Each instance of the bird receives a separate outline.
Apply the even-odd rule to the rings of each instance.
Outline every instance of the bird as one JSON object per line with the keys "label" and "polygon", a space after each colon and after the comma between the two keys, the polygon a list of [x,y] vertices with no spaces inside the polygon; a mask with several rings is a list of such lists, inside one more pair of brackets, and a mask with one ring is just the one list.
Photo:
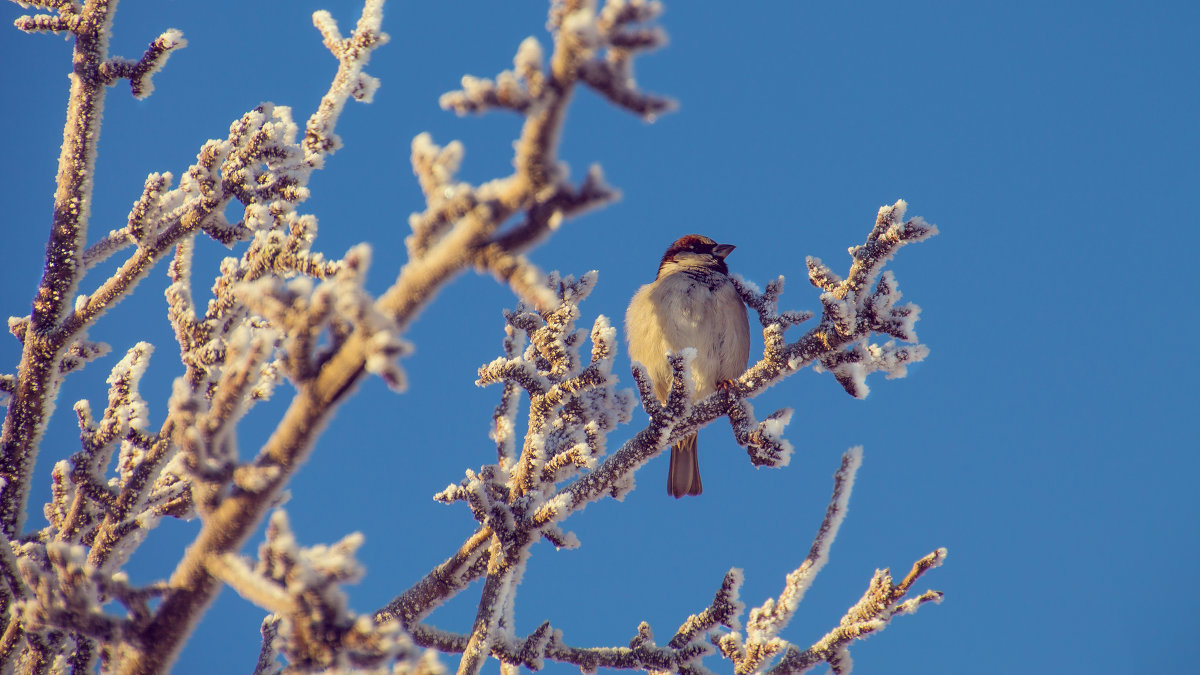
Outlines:
{"label": "bird", "polygon": [[[691,369],[695,389],[692,400],[700,400],[743,373],[749,357],[749,326],[746,309],[732,282],[725,259],[736,248],[729,244],[720,244],[705,236],[690,234],[676,239],[663,255],[654,281],[641,287],[633,296],[626,313],[626,333],[631,360],[641,363],[653,385],[655,395],[661,403],[666,400],[671,386],[672,373],[666,355],[690,347],[696,350]],[[697,434],[693,433],[672,445],[667,484],[667,493],[676,498],[702,494],[702,485],[698,463]]]}

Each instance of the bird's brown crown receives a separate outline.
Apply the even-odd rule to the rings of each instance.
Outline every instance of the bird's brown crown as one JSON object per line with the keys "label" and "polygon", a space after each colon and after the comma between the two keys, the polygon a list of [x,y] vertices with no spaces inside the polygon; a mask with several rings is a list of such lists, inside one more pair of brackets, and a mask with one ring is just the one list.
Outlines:
{"label": "bird's brown crown", "polygon": [[724,256],[734,247],[721,245],[709,238],[698,234],[688,234],[676,240],[667,250],[661,259],[657,274],[661,276],[668,264],[677,260],[683,254],[690,253],[708,257],[705,267],[723,274],[728,274],[728,268],[724,261]]}
{"label": "bird's brown crown", "polygon": [[668,252],[681,251],[685,250],[696,252],[710,252],[718,244],[713,240],[704,236],[696,234],[688,234],[678,239],[669,247]]}

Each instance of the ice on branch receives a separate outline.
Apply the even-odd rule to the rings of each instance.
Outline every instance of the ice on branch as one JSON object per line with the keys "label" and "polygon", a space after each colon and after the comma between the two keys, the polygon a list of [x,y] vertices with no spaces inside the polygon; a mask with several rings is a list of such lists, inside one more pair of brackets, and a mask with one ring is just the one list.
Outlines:
{"label": "ice on branch", "polygon": [[[412,164],[429,206],[424,212],[412,214],[408,220],[414,233],[405,240],[412,261],[407,269],[420,271],[408,276],[418,284],[426,282],[419,274],[440,274],[448,266],[462,263],[448,257],[462,245],[464,236],[476,238],[468,262],[478,270],[489,272],[510,286],[521,299],[541,310],[554,307],[555,299],[547,284],[548,277],[521,253],[558,228],[564,217],[576,215],[618,198],[619,193],[606,184],[598,167],[593,167],[578,189],[565,182],[565,168],[536,176],[537,180],[553,180],[552,187],[530,196],[527,219],[510,230],[485,236],[480,227],[488,223],[494,224],[504,215],[496,212],[496,205],[509,201],[515,190],[529,187],[529,176],[519,174],[477,186],[453,180],[463,157],[463,145],[454,141],[443,148],[434,143],[428,134],[419,134],[412,142]],[[518,166],[526,163],[524,146],[518,146]],[[542,148],[527,148],[541,152]]]}
{"label": "ice on branch", "polygon": [[907,372],[907,365],[923,360],[930,351],[923,345],[898,346],[892,339],[881,345],[870,342],[871,334],[882,334],[908,342],[916,342],[915,325],[921,309],[913,303],[896,304],[901,296],[894,274],[881,268],[903,244],[925,240],[937,233],[937,228],[918,218],[902,221],[907,205],[901,200],[894,205],[880,209],[875,226],[864,244],[849,249],[853,262],[848,278],[843,279],[817,258],[809,257],[807,261],[810,282],[823,291],[821,301],[823,308],[821,325],[805,338],[821,344],[805,349],[791,350],[789,366],[802,366],[806,361],[795,358],[806,353],[814,355],[820,369],[830,371],[846,391],[857,398],[863,398],[870,392],[865,379],[870,373],[882,371],[888,378],[903,377]]}
{"label": "ice on branch", "polygon": [[828,560],[830,550],[845,517],[855,478],[862,461],[862,447],[854,447],[843,455],[841,466],[835,474],[833,494],[808,556],[800,567],[787,575],[785,586],[777,598],[768,600],[762,605],[750,611],[746,629],[746,646],[748,652],[769,651],[780,631],[787,625],[813,581]]}
{"label": "ice on branch", "polygon": [[756,466],[783,467],[789,464],[794,447],[782,435],[793,414],[792,408],[784,408],[776,411],[762,421],[754,424],[753,409],[749,401],[743,400],[729,414],[737,442],[746,448],[752,463]]}
{"label": "ice on branch", "polygon": [[82,261],[86,270],[94,267],[129,245],[152,246],[157,238],[168,224],[170,217],[164,217],[183,203],[182,191],[169,191],[173,177],[169,172],[159,173],[155,172],[147,176],[142,196],[135,202],[129,214],[127,226],[116,230],[111,230],[107,235],[84,251]]}
{"label": "ice on branch", "polygon": [[[139,588],[131,587],[123,573],[109,574],[88,562],[87,548],[81,546],[57,541],[44,544],[33,541],[13,548],[20,577],[6,580],[15,594],[14,610],[28,636],[44,640],[53,640],[64,631],[70,633],[77,648],[83,648],[92,641],[111,642],[127,639],[150,614],[150,601],[162,595],[162,585]],[[117,616],[104,612],[103,605],[112,600],[117,601],[125,611],[125,616]]]}
{"label": "ice on branch", "polygon": [[413,645],[397,623],[377,625],[367,617],[356,615],[349,607],[342,585],[357,582],[365,572],[353,555],[364,541],[360,533],[351,534],[332,546],[299,547],[284,512],[277,509],[270,518],[265,541],[259,548],[257,561],[254,565],[232,553],[209,561],[209,570],[247,599],[272,613],[264,623],[264,652],[272,663],[276,655],[284,657],[291,668],[303,671],[328,670],[370,670],[399,662],[415,668],[424,655]]}
{"label": "ice on branch", "polygon": [[146,99],[153,91],[152,76],[163,68],[173,51],[187,46],[187,42],[183,37],[182,32],[176,29],[169,29],[149,44],[145,53],[138,62],[118,57],[112,57],[100,66],[100,73],[110,82],[120,79],[129,79],[133,96],[138,99]]}
{"label": "ice on branch", "polygon": [[78,340],[71,343],[60,363],[60,372],[64,374],[79,370],[89,363],[108,355],[111,351],[111,346],[106,343],[98,343],[85,340]]}
{"label": "ice on branch", "polygon": [[634,403],[632,391],[616,389],[612,368],[617,342],[616,331],[603,316],[597,318],[590,333],[591,349],[586,362],[581,354],[585,333],[574,328],[579,315],[578,304],[589,295],[597,276],[593,271],[577,280],[569,276],[560,280],[556,273],[550,275],[550,288],[559,302],[554,311],[536,312],[524,306],[506,314],[505,355],[480,368],[478,384],[506,383],[496,419],[504,428],[516,421],[508,416],[515,414],[514,390],[523,391],[529,400],[528,430],[518,459],[512,458],[512,451],[501,450],[501,464],[463,483],[468,494],[482,495],[498,492],[496,487],[486,491],[480,483],[483,476],[504,477],[505,498],[537,496],[538,501],[553,493],[555,485],[594,467],[605,452],[607,432],[629,419]]}
{"label": "ice on branch", "polygon": [[210,176],[219,180],[226,191],[245,205],[268,204],[278,201],[295,204],[307,198],[308,192],[304,185],[310,168],[303,163],[304,155],[296,140],[299,129],[292,117],[290,107],[264,103],[231,125],[228,139],[212,150],[221,160],[219,176]]}
{"label": "ice on branch", "polygon": [[732,278],[740,297],[758,314],[760,322],[764,328],[777,324],[780,329],[785,329],[809,320],[814,316],[812,312],[804,311],[786,311],[780,312],[778,308],[778,301],[784,289],[785,279],[782,275],[768,283],[766,291],[761,291],[756,284],[743,278],[740,274],[735,273]]}
{"label": "ice on branch", "polygon": [[86,22],[88,17],[79,3],[73,0],[17,0],[17,4],[26,9],[33,7],[48,9],[56,12],[57,16],[43,14],[34,16],[21,16],[14,23],[15,27],[28,33],[41,32],[52,32],[56,34],[62,32],[68,32],[77,36],[82,23]]}
{"label": "ice on branch", "polygon": [[[337,273],[314,287],[310,278],[301,277],[285,283],[277,276],[265,276],[254,282],[243,282],[234,289],[236,296],[248,308],[282,330],[283,369],[297,382],[309,379],[323,360],[354,332],[360,337],[364,348],[366,371],[381,376],[394,390],[404,390],[406,377],[396,360],[411,351],[411,346],[399,337],[399,329],[392,320],[376,308],[374,300],[363,286],[370,260],[370,247],[360,244],[349,251],[335,267]],[[317,343],[326,332],[330,343],[323,347]]]}
{"label": "ice on branch", "polygon": [[139,393],[138,385],[147,367],[153,347],[143,342],[132,348],[112,370],[108,380],[110,387],[107,406],[100,420],[95,420],[89,402],[81,399],[75,406],[80,428],[81,450],[68,460],[57,463],[52,474],[52,500],[43,507],[46,518],[58,532],[58,540],[75,543],[92,540],[105,514],[116,505],[120,481],[108,479],[105,475],[115,450],[120,447],[122,460],[148,439],[148,406]]}
{"label": "ice on branch", "polygon": [[840,624],[807,649],[802,650],[789,644],[782,659],[765,673],[779,675],[805,672],[821,662],[828,662],[836,672],[850,672],[849,646],[853,641],[865,638],[884,629],[895,616],[914,613],[923,605],[930,602],[940,603],[944,595],[939,591],[930,590],[913,597],[905,599],[912,586],[924,573],[941,565],[947,556],[947,549],[941,548],[915,562],[907,576],[898,584],[894,583],[887,569],[877,570],[864,595],[842,618]]}
{"label": "ice on branch", "polygon": [[[683,623],[667,645],[678,652],[683,662],[689,662],[692,667],[698,669],[702,667],[699,661],[693,659],[712,653],[702,641],[708,639],[719,645],[714,639],[725,630],[736,632],[741,630],[740,616],[746,607],[739,597],[741,587],[744,582],[744,571],[734,567],[725,576],[711,604],[701,612],[692,615]],[[698,650],[702,646],[706,648],[702,651]]]}
{"label": "ice on branch", "polygon": [[575,8],[568,8],[566,3],[554,6],[550,22],[558,43],[548,74],[543,70],[541,45],[531,37],[522,42],[514,59],[514,70],[500,72],[495,81],[464,75],[461,89],[441,96],[441,106],[462,115],[498,108],[525,113],[542,98],[547,78],[559,82],[579,79],[615,104],[650,120],[677,107],[673,100],[638,91],[631,64],[637,53],[658,48],[666,43],[666,34],[661,28],[640,26],[657,18],[662,9],[660,3],[637,0],[608,0],[598,14],[592,2],[579,3]]}
{"label": "ice on branch", "polygon": [[542,62],[543,52],[541,45],[534,37],[527,37],[520,45],[514,60],[514,70],[501,71],[495,81],[466,76],[461,79],[462,90],[443,94],[439,104],[445,109],[454,111],[459,114],[478,113],[493,108],[503,108],[523,113],[541,96],[545,81]]}
{"label": "ice on branch", "polygon": [[[780,637],[821,567],[828,561],[830,548],[845,516],[854,478],[861,461],[861,448],[848,450],[835,477],[833,493],[806,560],[786,578],[782,593],[751,610],[745,622],[740,618],[746,608],[739,596],[744,577],[742,570],[732,569],[725,576],[710,605],[686,619],[665,646],[656,643],[650,626],[642,621],[628,647],[574,647],[563,643],[562,634],[545,622],[524,641],[507,630],[492,632],[479,624],[510,605],[515,590],[509,580],[518,575],[526,556],[509,548],[525,549],[530,539],[520,537],[519,529],[490,547],[490,555],[503,557],[499,570],[487,574],[490,583],[502,571],[505,577],[485,587],[475,629],[469,637],[410,623],[416,642],[450,652],[464,652],[462,664],[475,665],[474,649],[486,648],[503,663],[540,669],[546,660],[573,663],[588,673],[602,667],[660,672],[709,672],[701,661],[716,649],[733,664],[734,672],[800,673],[823,661],[842,671],[850,664],[849,644],[879,630],[895,615],[914,612],[922,603],[941,600],[940,592],[930,590],[916,597],[905,599],[916,579],[945,560],[944,548],[916,562],[912,572],[899,584],[893,583],[886,571],[877,572],[865,596],[848,611],[839,626],[805,650]],[[511,625],[511,608],[498,617],[499,625]],[[478,558],[463,557],[462,564],[478,570]],[[484,529],[473,541],[483,535],[490,538],[493,534]],[[491,637],[479,645],[481,635]]]}
{"label": "ice on branch", "polygon": [[[784,587],[779,595],[750,610],[743,633],[737,618],[744,606],[736,599],[743,572],[734,569],[727,575],[711,606],[685,623],[670,645],[677,648],[707,633],[723,657],[731,661],[736,673],[801,673],[824,661],[830,663],[838,673],[849,664],[848,644],[883,627],[891,616],[915,608],[927,600],[940,599],[941,593],[931,591],[910,600],[901,601],[920,574],[940,563],[945,554],[944,548],[917,562],[913,573],[900,585],[892,585],[885,572],[876,574],[865,597],[849,610],[840,625],[810,648],[802,650],[778,636],[791,619],[816,576],[829,559],[829,551],[844,518],[857,469],[861,464],[861,448],[853,448],[843,455],[841,466],[835,475],[833,493],[808,555],[802,564],[787,576]],[[784,657],[771,667],[769,662],[782,653]]]}
{"label": "ice on branch", "polygon": [[338,72],[329,90],[307,123],[304,144],[306,162],[314,168],[322,168],[325,157],[341,147],[341,140],[333,130],[347,100],[351,98],[366,103],[371,102],[380,82],[375,78],[366,74],[364,70],[374,50],[388,42],[390,37],[381,30],[384,0],[366,0],[354,31],[349,37],[343,38],[336,22],[328,11],[322,10],[313,13],[313,24],[321,33],[324,45],[339,62]]}
{"label": "ice on branch", "polygon": [[140,341],[136,346],[128,351],[125,357],[114,368],[107,381],[110,387],[108,407],[105,412],[105,420],[118,420],[117,424],[124,428],[142,431],[147,427],[148,407],[138,391],[138,385],[149,364],[149,357],[153,350],[153,345]]}
{"label": "ice on branch", "polygon": [[[594,468],[605,453],[607,433],[629,419],[635,401],[630,391],[616,391],[612,363],[618,345],[616,331],[603,316],[597,318],[590,332],[591,352],[585,359],[583,351],[588,332],[575,329],[580,303],[593,288],[597,273],[591,272],[578,279],[549,274],[549,288],[558,300],[554,309],[536,311],[525,305],[507,313],[503,356],[480,368],[478,384],[504,383],[492,436],[499,439],[498,461],[476,472],[468,470],[465,479],[434,496],[445,503],[464,501],[493,544],[475,628],[464,646],[460,672],[476,672],[493,648],[512,646],[517,655],[506,662],[532,664],[542,662],[542,649],[551,649],[554,639],[544,630],[517,649],[511,627],[513,600],[533,542],[544,537],[559,549],[579,546],[577,537],[558,528],[558,521],[567,517],[573,509],[560,493],[556,496],[558,485]],[[507,435],[516,418],[515,396],[523,392],[528,399],[527,429],[519,453]]]}
{"label": "ice on branch", "polygon": [[[503,466],[512,465],[516,458],[515,450],[516,430],[520,387],[517,382],[505,381],[501,399],[494,412],[492,430],[489,436],[496,444],[498,464]],[[506,335],[503,341],[504,359],[514,360],[523,352],[525,344],[525,334],[517,330],[511,323],[505,326]]]}
{"label": "ice on branch", "polygon": [[606,2],[599,13],[593,17],[587,10],[578,10],[563,17],[563,25],[572,27],[572,32],[599,52],[578,64],[581,79],[611,102],[639,115],[648,121],[653,121],[662,114],[673,110],[678,106],[673,100],[643,92],[638,89],[633,72],[633,60],[638,53],[659,48],[667,43],[666,33],[660,27],[642,25],[655,20],[662,12],[662,3],[646,0],[611,0]]}
{"label": "ice on branch", "polygon": [[[348,339],[361,340],[362,372],[378,372],[395,387],[403,384],[395,358],[406,349],[392,320],[379,312],[361,288],[366,252],[350,253],[344,261],[328,261],[312,248],[317,219],[296,210],[307,197],[310,174],[338,144],[333,130],[345,99],[368,100],[379,83],[361,71],[370,52],[387,39],[378,31],[382,2],[370,0],[353,35],[330,44],[340,67],[317,112],[302,132],[286,107],[263,103],[233,123],[226,138],[207,142],[174,187],[172,173],[153,172],[130,210],[127,223],[85,248],[87,208],[103,99],[96,94],[119,77],[129,79],[136,97],[149,95],[153,75],[185,41],[177,30],[165,30],[138,62],[106,54],[115,3],[38,2],[60,16],[26,19],[23,28],[72,31],[79,57],[73,77],[71,108],[60,165],[72,169],[59,174],[62,222],[55,224],[45,278],[33,316],[12,323],[13,332],[36,341],[11,389],[16,400],[5,426],[3,462],[8,483],[0,494],[0,513],[5,534],[17,537],[41,429],[51,413],[61,377],[106,353],[107,346],[86,340],[87,330],[106,310],[128,296],[159,260],[175,253],[169,271],[168,314],[179,345],[184,374],[177,380],[160,428],[152,428],[136,386],[151,350],[139,343],[113,371],[109,405],[98,421],[85,401],[76,406],[81,430],[81,452],[53,466],[51,500],[45,509],[51,526],[29,538],[88,546],[85,565],[103,575],[120,567],[160,517],[211,516],[231,492],[262,495],[265,506],[277,500],[286,474],[279,461],[242,463],[237,446],[236,423],[255,402],[268,398],[284,375],[301,385],[311,381],[323,360]],[[313,294],[325,296],[324,324],[286,344],[294,350],[283,354],[285,328],[254,309],[264,309],[245,294],[260,281],[273,288],[298,278],[330,283]],[[8,647],[0,652],[0,670],[21,650],[68,649],[74,669],[91,671],[99,653],[89,634],[43,641],[36,620],[10,624]],[[151,649],[128,649],[128,659],[161,660],[148,670],[165,670],[194,622],[195,614],[142,610],[133,629],[169,637]],[[194,237],[201,232],[230,247],[249,241],[239,255],[222,262],[207,307],[197,307],[192,297]],[[126,250],[113,275],[86,291],[80,282],[87,272]],[[173,590],[165,609],[181,595],[213,592],[194,579]],[[239,526],[253,527],[256,515],[236,514],[242,520],[212,524],[227,535]],[[243,221],[231,224],[224,217],[227,205],[236,200],[243,206]],[[108,646],[141,643],[133,633],[98,639]],[[328,336],[325,345],[315,345],[313,335]],[[122,590],[108,583],[108,599]]]}
{"label": "ice on branch", "polygon": [[[514,143],[514,174],[473,186],[452,179],[462,157],[461,146],[453,143],[441,149],[425,134],[413,141],[412,163],[426,196],[427,208],[409,218],[413,233],[406,241],[411,260],[401,272],[394,295],[383,298],[390,311],[400,318],[413,314],[411,299],[469,266],[508,284],[520,299],[539,310],[550,311],[556,302],[546,290],[548,276],[523,254],[559,228],[564,220],[619,197],[619,193],[604,182],[602,172],[594,165],[578,188],[567,183],[568,169],[556,156],[566,110],[577,84],[592,85],[585,73],[611,70],[598,62],[603,51],[627,66],[634,47],[607,43],[631,22],[651,19],[655,13],[646,3],[627,3],[635,11],[608,10],[607,20],[599,19],[592,1],[552,4],[549,28],[554,35],[553,49],[547,59],[540,43],[529,37],[518,46],[511,71],[504,71],[495,81],[465,76],[462,90],[443,95],[442,104],[463,114],[504,108],[524,117],[520,138]],[[624,97],[634,111],[662,111],[670,106],[653,104],[654,99],[630,89],[632,78],[625,78],[623,91],[616,85],[608,86],[613,99]],[[506,230],[499,228],[513,216],[524,217]],[[611,7],[626,7],[620,1]]]}
{"label": "ice on branch", "polygon": [[867,299],[865,307],[868,322],[878,331],[907,342],[916,342],[915,326],[920,314],[920,308],[910,302],[898,307],[895,302],[902,296],[893,274],[890,270],[882,274],[874,292]]}
{"label": "ice on branch", "polygon": [[875,372],[883,372],[888,380],[906,376],[908,364],[923,360],[930,352],[924,345],[903,346],[890,339],[884,345],[868,344],[856,344],[849,349],[835,353],[821,359],[820,368],[830,371],[841,385],[855,398],[865,398],[870,391],[866,383],[866,375]]}
{"label": "ice on branch", "polygon": [[784,331],[813,317],[809,312],[778,312],[778,301],[783,289],[783,276],[771,282],[764,293],[740,278],[734,279],[739,294],[758,315],[764,330],[765,351],[762,359],[739,380],[754,392],[810,364],[832,373],[847,392],[858,398],[867,396],[866,376],[874,372],[884,372],[889,378],[905,376],[909,364],[923,360],[930,351],[922,344],[899,345],[892,339],[881,345],[870,341],[874,335],[881,334],[907,342],[916,342],[915,325],[921,309],[913,303],[899,304],[900,292],[894,274],[882,268],[903,245],[924,240],[937,233],[937,228],[918,218],[903,221],[906,204],[902,199],[894,205],[880,209],[875,225],[864,244],[849,248],[853,264],[844,279],[818,258],[807,257],[808,276],[812,284],[823,291],[820,297],[822,309],[820,323],[795,342],[785,342]]}
{"label": "ice on branch", "polygon": [[0,406],[8,406],[10,402],[12,392],[16,390],[17,386],[17,378],[11,374],[0,374]]}

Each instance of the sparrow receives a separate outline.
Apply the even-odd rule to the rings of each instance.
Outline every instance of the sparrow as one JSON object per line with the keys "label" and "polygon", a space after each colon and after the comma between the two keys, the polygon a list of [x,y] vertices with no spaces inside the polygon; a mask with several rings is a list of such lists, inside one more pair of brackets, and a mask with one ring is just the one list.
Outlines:
{"label": "sparrow", "polygon": [[[725,260],[735,247],[729,244],[720,244],[704,236],[690,234],[677,239],[663,255],[654,281],[641,287],[632,298],[626,314],[626,333],[631,359],[644,367],[660,402],[667,398],[673,376],[665,355],[690,347],[697,351],[691,367],[695,390],[691,401],[700,400],[743,373],[749,357],[749,326],[746,309],[731,280]],[[702,490],[697,451],[697,434],[693,433],[672,446],[667,484],[668,493],[677,498],[687,495],[700,495]]]}

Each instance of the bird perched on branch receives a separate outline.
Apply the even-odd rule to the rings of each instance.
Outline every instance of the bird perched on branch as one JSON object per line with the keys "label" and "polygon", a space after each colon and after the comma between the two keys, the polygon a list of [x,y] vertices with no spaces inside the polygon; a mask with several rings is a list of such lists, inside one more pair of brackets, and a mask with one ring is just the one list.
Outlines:
{"label": "bird perched on branch", "polygon": [[[656,397],[665,403],[671,386],[672,372],[665,355],[690,347],[697,351],[690,367],[695,389],[692,401],[702,399],[744,372],[749,354],[749,326],[745,306],[731,281],[725,259],[736,247],[729,244],[719,244],[704,236],[690,234],[677,239],[662,256],[655,281],[641,287],[635,294],[626,312],[626,331],[631,359],[642,364],[653,384]],[[667,486],[668,493],[675,497],[701,494],[702,487],[697,454],[697,434],[693,433],[672,446]]]}

